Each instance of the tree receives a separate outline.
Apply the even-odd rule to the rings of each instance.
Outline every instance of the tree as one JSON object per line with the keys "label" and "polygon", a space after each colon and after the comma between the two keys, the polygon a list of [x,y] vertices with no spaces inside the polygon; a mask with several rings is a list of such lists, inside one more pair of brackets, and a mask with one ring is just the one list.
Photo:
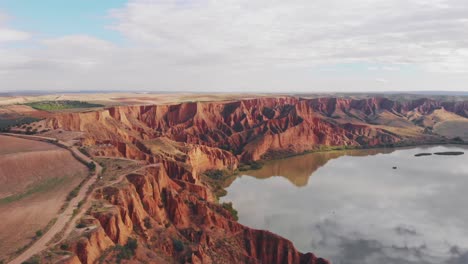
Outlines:
{"label": "tree", "polygon": [[183,251],[184,249],[184,243],[183,245],[182,241],[175,239],[173,239],[173,245],[175,250],[179,252]]}
{"label": "tree", "polygon": [[38,237],[41,237],[43,235],[43,231],[41,230],[37,230],[35,234],[37,238]]}
{"label": "tree", "polygon": [[94,171],[96,167],[95,163],[91,161],[91,162],[88,163],[87,166],[91,171]]}

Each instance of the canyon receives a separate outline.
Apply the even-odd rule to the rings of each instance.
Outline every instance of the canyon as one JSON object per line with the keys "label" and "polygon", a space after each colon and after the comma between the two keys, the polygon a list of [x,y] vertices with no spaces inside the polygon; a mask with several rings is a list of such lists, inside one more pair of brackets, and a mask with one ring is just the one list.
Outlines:
{"label": "canyon", "polygon": [[58,256],[53,261],[63,263],[113,263],[119,261],[158,263],[297,263],[324,264],[330,262],[311,253],[300,253],[290,241],[268,231],[252,229],[238,223],[229,205],[219,203],[212,186],[205,180],[207,171],[222,170],[233,174],[241,166],[253,162],[321,150],[403,146],[414,144],[439,143],[463,143],[468,122],[468,102],[427,99],[396,101],[381,97],[362,99],[336,98],[305,98],[286,96],[210,102],[187,102],[175,104],[130,106],[114,106],[92,111],[56,113],[39,122],[42,127],[65,134],[80,132],[76,142],[93,157],[109,157],[136,160],[159,165],[142,169],[127,175],[119,183],[96,188],[92,194],[93,204],[81,221],[82,227],[60,245],[51,250],[69,252]]}

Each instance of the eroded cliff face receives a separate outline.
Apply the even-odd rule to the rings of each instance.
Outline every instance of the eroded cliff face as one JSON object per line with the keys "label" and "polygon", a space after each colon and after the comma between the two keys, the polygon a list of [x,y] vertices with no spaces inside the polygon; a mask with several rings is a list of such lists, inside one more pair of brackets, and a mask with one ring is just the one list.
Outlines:
{"label": "eroded cliff face", "polygon": [[[65,113],[49,118],[47,122],[48,127],[87,132],[83,140],[83,144],[101,147],[97,155],[117,155],[139,159],[149,159],[154,155],[151,151],[151,140],[162,138],[175,142],[230,150],[242,161],[261,159],[265,154],[277,152],[299,153],[321,145],[330,146],[357,146],[361,145],[372,146],[396,143],[406,139],[407,135],[398,131],[402,129],[412,130],[412,134],[422,133],[425,128],[412,123],[418,117],[442,108],[463,117],[468,117],[468,102],[443,102],[425,99],[403,102],[392,101],[385,98],[359,99],[361,100],[334,98],[304,99],[290,97],[252,99],[230,102],[196,102],[171,105],[133,106],[112,107],[101,111],[82,113]],[[211,156],[210,149],[200,149],[197,153],[206,153]],[[405,122],[406,126],[400,126],[391,121]],[[221,156],[228,155],[222,152]]]}
{"label": "eroded cliff face", "polygon": [[116,261],[118,253],[115,249],[115,245],[123,245],[131,238],[137,239],[139,246],[132,261],[160,263],[293,263],[325,264],[329,262],[310,253],[306,254],[299,253],[291,242],[268,231],[254,230],[237,223],[229,212],[215,202],[208,189],[204,186],[171,179],[162,165],[143,169],[140,173],[129,174],[119,186],[106,187],[95,192],[96,199],[103,203],[98,207],[94,207],[89,214],[96,220],[88,221],[90,226],[80,239],[73,242],[72,251],[77,255],[70,258],[70,263],[93,263],[99,258],[103,261]]}
{"label": "eroded cliff face", "polygon": [[401,103],[382,98],[360,100],[331,98],[305,99],[290,97],[282,97],[223,102],[186,103],[173,105],[135,106],[114,107],[96,112],[78,113],[62,113],[48,119],[46,123],[50,128],[85,132],[81,142],[95,156],[125,157],[130,159],[143,160],[156,165],[128,175],[120,183],[96,190],[94,197],[97,204],[89,212],[90,223],[82,235],[71,241],[71,249],[75,255],[67,260],[71,263],[95,263],[97,259],[113,262],[118,258],[119,246],[125,245],[129,239],[136,239],[139,245],[131,259],[135,262],[164,263],[300,263],[321,264],[329,262],[310,253],[304,254],[297,251],[291,242],[270,232],[248,228],[236,222],[230,212],[217,203],[212,191],[201,179],[200,174],[207,170],[220,169],[235,170],[240,162],[262,159],[278,153],[282,155],[298,153],[324,146],[374,146],[397,143],[406,140],[433,136],[424,134],[428,128],[418,124],[418,119],[441,109],[463,118],[467,117],[468,104],[464,102],[441,102],[423,99]]}

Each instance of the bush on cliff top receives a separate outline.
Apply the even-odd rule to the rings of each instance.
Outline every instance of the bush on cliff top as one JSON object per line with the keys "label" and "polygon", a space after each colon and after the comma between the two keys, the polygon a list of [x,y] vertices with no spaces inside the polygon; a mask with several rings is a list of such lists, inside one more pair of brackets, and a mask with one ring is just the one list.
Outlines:
{"label": "bush on cliff top", "polygon": [[230,212],[230,213],[237,222],[238,219],[238,214],[237,210],[233,208],[232,202],[223,202],[221,205],[223,208],[229,212]]}
{"label": "bush on cliff top", "polygon": [[222,179],[226,174],[227,176],[227,172],[223,170],[208,170],[210,171],[206,171],[205,174],[206,175],[210,178],[217,180],[218,180]]}

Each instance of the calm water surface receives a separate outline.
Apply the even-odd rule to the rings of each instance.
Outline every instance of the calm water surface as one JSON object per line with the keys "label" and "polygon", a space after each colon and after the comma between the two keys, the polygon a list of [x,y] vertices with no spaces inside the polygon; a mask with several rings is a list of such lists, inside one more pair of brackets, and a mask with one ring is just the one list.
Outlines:
{"label": "calm water surface", "polygon": [[[237,178],[227,189],[228,193],[222,200],[232,201],[239,214],[240,222],[253,228],[269,230],[292,240],[301,251],[310,251],[329,259],[335,264],[414,264],[468,264],[468,156],[466,147],[437,146],[395,150],[376,150],[318,153],[270,162],[261,169]],[[433,156],[413,157],[417,152],[464,151],[466,155],[456,156]]]}

